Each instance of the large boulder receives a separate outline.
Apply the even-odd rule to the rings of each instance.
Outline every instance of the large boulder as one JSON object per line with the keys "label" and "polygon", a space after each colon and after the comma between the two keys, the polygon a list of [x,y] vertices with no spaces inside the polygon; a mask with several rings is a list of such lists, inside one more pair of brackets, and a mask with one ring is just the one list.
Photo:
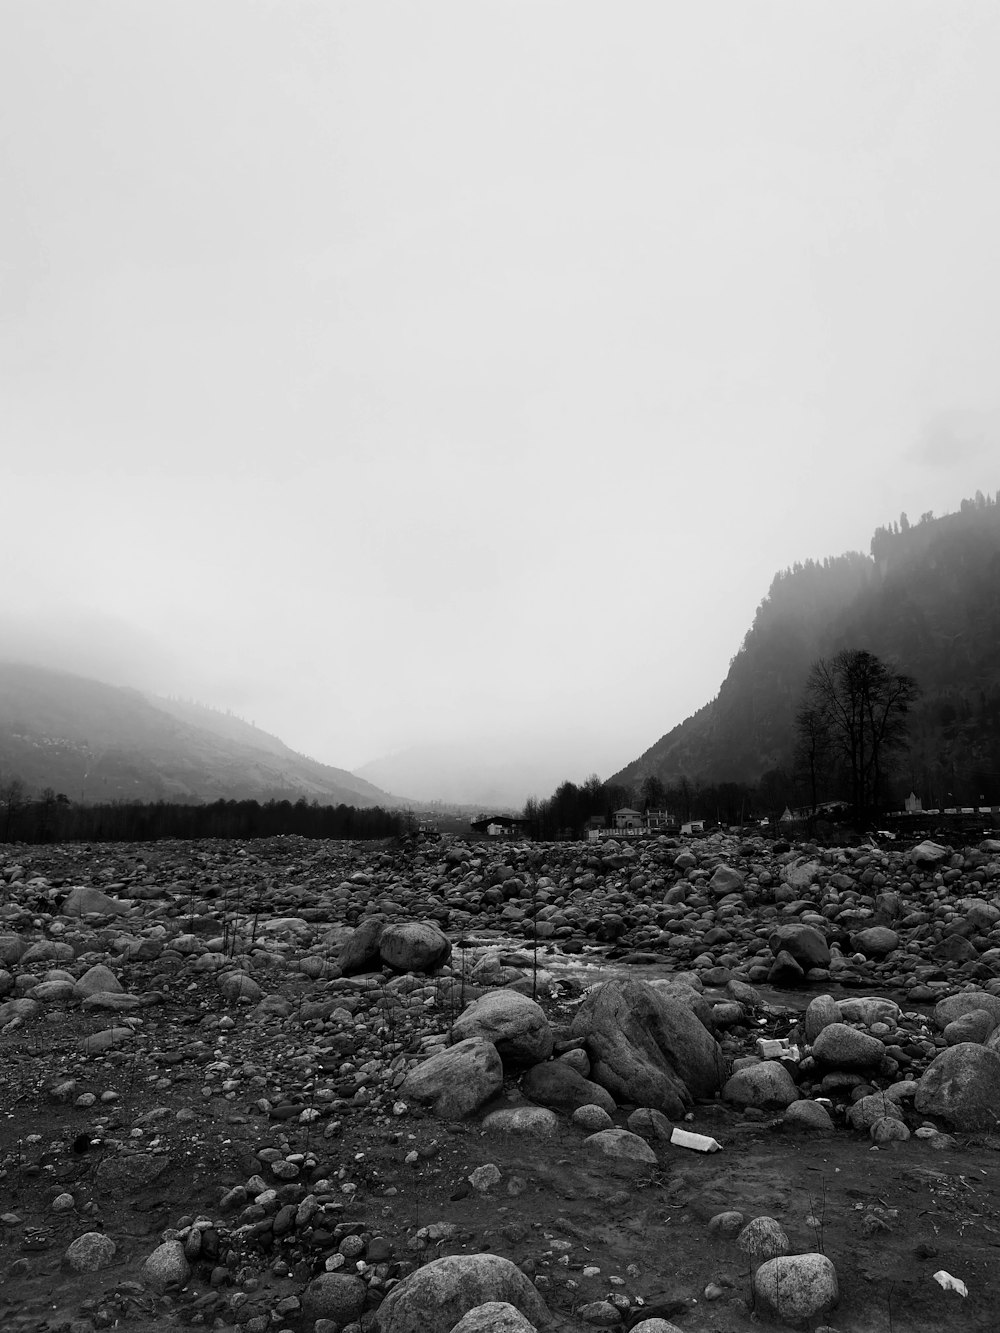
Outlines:
{"label": "large boulder", "polygon": [[510,1260],[494,1254],[482,1253],[473,1255],[451,1255],[432,1261],[406,1277],[386,1295],[377,1312],[377,1333],[449,1333],[469,1311],[490,1302],[504,1302],[518,1310],[537,1328],[545,1327],[551,1322],[546,1305],[528,1277]]}
{"label": "large boulder", "polygon": [[127,914],[131,904],[112,898],[93,886],[78,886],[71,889],[62,905],[62,914],[68,916],[80,916],[93,914],[102,916]]}
{"label": "large boulder", "polygon": [[658,1164],[656,1153],[643,1138],[624,1129],[613,1127],[598,1131],[584,1139],[582,1147],[589,1155],[600,1157],[610,1171],[639,1172],[655,1171]]}
{"label": "large boulder", "polygon": [[911,849],[908,856],[911,863],[920,867],[931,868],[939,865],[951,857],[951,849],[926,839]]}
{"label": "large boulder", "polygon": [[995,1023],[1000,1024],[1000,996],[981,990],[970,990],[957,993],[940,1000],[935,1006],[934,1017],[937,1026],[943,1031],[949,1024],[963,1015],[976,1010],[984,1010],[992,1015]]}
{"label": "large boulder", "polygon": [[753,1283],[755,1295],[768,1313],[776,1316],[784,1322],[797,1323],[811,1320],[834,1307],[839,1299],[837,1276],[833,1263],[825,1255],[817,1253],[777,1256],[762,1264],[755,1274]]}
{"label": "large boulder", "polygon": [[811,1051],[813,1057],[820,1066],[827,1069],[862,1072],[877,1071],[882,1066],[885,1056],[885,1048],[879,1039],[842,1023],[833,1023],[824,1027],[817,1036]]}
{"label": "large boulder", "polygon": [[365,1305],[367,1289],[363,1280],[355,1275],[341,1272],[322,1272],[308,1284],[302,1294],[302,1311],[309,1321],[329,1320],[340,1326],[359,1319]]}
{"label": "large boulder", "polygon": [[379,952],[382,962],[399,972],[431,972],[446,962],[451,952],[451,941],[434,922],[396,922],[384,928],[379,939]]}
{"label": "large boulder", "polygon": [[790,922],[781,925],[770,935],[768,943],[770,950],[776,958],[781,951],[787,952],[804,971],[819,967],[827,967],[831,959],[829,944],[822,932],[815,927],[799,922]]}
{"label": "large boulder", "polygon": [[460,1119],[471,1114],[498,1092],[503,1084],[503,1066],[499,1055],[492,1043],[481,1037],[472,1037],[435,1054],[409,1072],[400,1088],[400,1096],[426,1106],[438,1117],[446,1119]]}
{"label": "large boulder", "polygon": [[535,1326],[509,1302],[487,1302],[468,1311],[452,1329],[450,1333],[536,1333]]}
{"label": "large boulder", "polygon": [[789,1072],[779,1061],[765,1060],[757,1064],[746,1066],[735,1072],[725,1084],[722,1094],[725,1100],[741,1107],[770,1108],[784,1109],[799,1099],[799,1094]]}
{"label": "large boulder", "polygon": [[708,883],[709,890],[717,897],[722,897],[732,893],[742,893],[745,886],[745,880],[741,872],[725,864],[719,864]]}
{"label": "large boulder", "polygon": [[546,1060],[552,1053],[554,1042],[553,1035],[545,1013],[537,1003],[527,996],[515,991],[502,989],[492,991],[471,1002],[454,1023],[451,1034],[453,1042],[475,1036],[484,1037],[493,1043],[503,1060],[523,1064]]}
{"label": "large boulder", "polygon": [[851,942],[853,950],[862,954],[868,959],[876,959],[885,957],[899,947],[899,935],[888,926],[872,926],[855,933]]}
{"label": "large boulder", "polygon": [[361,921],[348,940],[343,944],[337,958],[337,965],[345,976],[377,968],[379,961],[379,941],[386,924],[386,917],[380,914],[367,917]]}
{"label": "large boulder", "polygon": [[660,1110],[672,1118],[680,1118],[695,1098],[709,1098],[720,1088],[725,1076],[725,1061],[719,1045],[685,1003],[660,993],[647,983],[631,979],[609,981],[591,990],[572,1021],[571,1034],[584,1038],[591,1061],[593,1079],[620,1101]]}
{"label": "large boulder", "polygon": [[526,1072],[522,1080],[521,1089],[525,1096],[539,1105],[568,1113],[572,1112],[585,1105],[599,1105],[611,1115],[617,1110],[615,1100],[606,1089],[586,1078],[565,1061],[555,1060],[535,1065]]}
{"label": "large boulder", "polygon": [[979,1044],[966,1042],[952,1046],[941,1052],[930,1064],[919,1081],[914,1099],[915,1109],[921,1114],[939,1116],[953,1127],[961,1130],[996,1129],[1000,1118],[1000,1054]]}

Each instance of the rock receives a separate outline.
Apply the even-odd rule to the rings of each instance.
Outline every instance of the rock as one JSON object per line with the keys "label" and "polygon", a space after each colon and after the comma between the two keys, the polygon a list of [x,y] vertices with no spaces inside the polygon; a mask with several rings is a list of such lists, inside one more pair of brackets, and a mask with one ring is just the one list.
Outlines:
{"label": "rock", "polygon": [[617,1099],[656,1109],[678,1119],[695,1098],[709,1098],[722,1084],[725,1067],[721,1049],[687,1005],[641,981],[609,981],[595,988],[586,996],[572,1023],[571,1035],[584,1037],[595,1079]]}
{"label": "rock", "polygon": [[655,1153],[644,1139],[626,1130],[612,1128],[593,1133],[583,1140],[582,1148],[590,1155],[596,1155],[604,1159],[611,1165],[617,1165],[627,1168],[656,1169],[658,1161]]}
{"label": "rock", "polygon": [[73,1271],[81,1273],[95,1272],[108,1266],[113,1262],[117,1247],[110,1237],[101,1232],[88,1232],[76,1238],[68,1247],[64,1257],[66,1263]]}
{"label": "rock", "polygon": [[907,1141],[910,1137],[910,1131],[902,1120],[891,1117],[884,1117],[873,1122],[869,1129],[869,1135],[875,1144],[882,1144],[894,1141]]}
{"label": "rock", "polygon": [[778,1222],[769,1216],[763,1215],[755,1218],[744,1227],[737,1237],[737,1247],[755,1261],[760,1261],[787,1254],[789,1244],[787,1236]]}
{"label": "rock", "polygon": [[609,1113],[601,1107],[593,1104],[577,1108],[573,1113],[571,1119],[574,1124],[590,1133],[598,1132],[613,1127],[613,1122]]}
{"label": "rock", "polygon": [[667,1320],[656,1318],[650,1318],[631,1325],[628,1333],[684,1333],[679,1326]]}
{"label": "rock", "polygon": [[377,1312],[377,1333],[450,1333],[460,1319],[472,1310],[487,1303],[503,1302],[512,1306],[538,1328],[544,1328],[550,1322],[547,1307],[531,1282],[512,1261],[493,1254],[483,1253],[472,1255],[451,1255],[432,1261],[406,1277],[386,1295]]}
{"label": "rock", "polygon": [[805,971],[788,951],[782,949],[777,954],[772,965],[768,971],[767,980],[769,984],[780,987],[793,988],[799,985],[805,977]]}
{"label": "rock", "polygon": [[973,1009],[953,1020],[945,1026],[943,1036],[948,1045],[955,1045],[965,1042],[983,1044],[997,1025],[996,1018],[985,1009]]}
{"label": "rock", "polygon": [[804,971],[819,967],[828,967],[831,958],[830,949],[825,936],[815,927],[799,922],[793,922],[779,926],[769,937],[768,946],[775,957],[782,951],[788,952]]}
{"label": "rock", "polygon": [[856,1130],[868,1129],[878,1121],[885,1119],[904,1120],[898,1104],[881,1093],[874,1093],[860,1098],[849,1107],[847,1113],[848,1122]]}
{"label": "rock", "polygon": [[942,1032],[949,1023],[974,1010],[984,1010],[993,1016],[995,1024],[1000,1024],[1000,997],[983,990],[971,990],[957,993],[940,1000],[934,1007],[934,1021]]}
{"label": "rock", "polygon": [[535,1326],[515,1307],[507,1302],[499,1301],[491,1301],[478,1306],[467,1312],[452,1329],[450,1333],[535,1333]]}
{"label": "rock", "polygon": [[722,897],[732,893],[743,893],[745,883],[743,875],[737,870],[727,865],[723,864],[717,867],[708,883],[709,891],[717,897]]}
{"label": "rock", "polygon": [[535,1063],[549,1059],[553,1049],[553,1035],[544,1011],[535,1001],[515,991],[494,990],[471,1002],[459,1016],[452,1029],[452,1041],[478,1036],[491,1041],[504,1061],[515,1063]]}
{"label": "rock", "polygon": [[425,921],[394,923],[384,927],[378,941],[379,954],[383,963],[399,972],[431,972],[446,962],[451,955],[451,943],[437,924]]}
{"label": "rock", "polygon": [[712,1217],[707,1224],[709,1232],[727,1239],[735,1239],[742,1229],[745,1223],[744,1213],[734,1210],[727,1210]]}
{"label": "rock", "polygon": [[361,922],[341,949],[336,961],[343,975],[347,976],[375,968],[379,961],[379,946],[380,938],[386,924],[386,916],[380,914],[367,917]]}
{"label": "rock", "polygon": [[837,1002],[840,1015],[844,1021],[862,1023],[869,1027],[878,1022],[883,1022],[895,1027],[901,1016],[899,1005],[893,1001],[883,997],[853,997]]}
{"label": "rock", "polygon": [[740,1107],[785,1108],[798,1100],[799,1094],[789,1073],[778,1061],[767,1060],[738,1069],[727,1081],[722,1091],[723,1099]]}
{"label": "rock", "polygon": [[782,871],[782,879],[792,887],[800,891],[808,890],[813,884],[822,879],[825,873],[823,865],[815,860],[806,860],[800,859],[793,863],[786,865]]}
{"label": "rock", "polygon": [[885,1057],[885,1048],[880,1040],[842,1023],[833,1023],[823,1028],[812,1047],[812,1055],[818,1064],[825,1068],[850,1071],[878,1071]]}
{"label": "rock", "polygon": [[805,1036],[808,1043],[814,1043],[820,1032],[829,1025],[841,1021],[841,1011],[837,1002],[830,995],[824,994],[815,997],[809,1004],[805,1012],[804,1023]]}
{"label": "rock", "polygon": [[633,1133],[647,1140],[657,1142],[669,1142],[672,1135],[673,1125],[662,1113],[651,1108],[641,1107],[632,1112],[627,1118],[627,1128]]}
{"label": "rock", "polygon": [[824,1255],[817,1253],[802,1254],[778,1256],[763,1263],[755,1274],[753,1283],[755,1295],[766,1310],[784,1321],[793,1322],[810,1320],[834,1307],[840,1299],[836,1271],[832,1262]]}
{"label": "rock", "polygon": [[503,1084],[503,1069],[500,1057],[492,1043],[480,1037],[473,1036],[432,1056],[409,1072],[400,1088],[400,1097],[428,1106],[436,1116],[447,1119],[459,1119],[471,1114],[498,1092]]}
{"label": "rock", "polygon": [[570,1113],[584,1105],[599,1105],[611,1115],[617,1109],[615,1100],[606,1089],[581,1075],[567,1063],[560,1059],[534,1066],[526,1072],[521,1083],[521,1090],[527,1098],[543,1106]]}
{"label": "rock", "polygon": [[1000,1105],[1000,1054],[983,1046],[972,1043],[962,1043],[947,1048],[932,1061],[919,1081],[914,1100],[915,1109],[921,1114],[938,1116],[955,1128],[965,1130],[987,1129],[996,1130],[998,1122],[997,1109]]}
{"label": "rock", "polygon": [[74,990],[77,997],[82,998],[99,993],[124,993],[124,988],[112,971],[105,964],[96,964],[88,969],[75,983]]}
{"label": "rock", "polygon": [[788,1129],[828,1134],[835,1132],[835,1124],[828,1110],[822,1103],[808,1099],[801,1099],[791,1103],[786,1109],[782,1124]]}
{"label": "rock", "polygon": [[177,1240],[170,1240],[162,1243],[149,1255],[142,1267],[142,1276],[148,1284],[161,1291],[172,1285],[182,1286],[190,1279],[191,1267],[185,1255],[183,1244]]}
{"label": "rock", "polygon": [[302,1294],[302,1311],[307,1320],[329,1319],[340,1327],[359,1319],[365,1305],[367,1289],[364,1280],[354,1275],[341,1272],[324,1272],[309,1282]]}
{"label": "rock", "polygon": [[602,1328],[613,1328],[620,1324],[622,1319],[622,1312],[615,1304],[606,1300],[584,1303],[575,1312],[576,1318],[589,1327]]}
{"label": "rock", "polygon": [[62,905],[62,914],[68,916],[99,915],[103,916],[127,914],[131,909],[130,904],[110,897],[93,886],[78,886],[71,889]]}
{"label": "rock", "polygon": [[855,952],[859,952],[869,959],[877,959],[885,957],[899,947],[899,935],[887,926],[874,926],[862,930],[853,936],[851,943]]}
{"label": "rock", "polygon": [[482,1131],[489,1135],[512,1135],[532,1137],[551,1137],[558,1127],[558,1118],[553,1111],[541,1106],[521,1107],[499,1109],[483,1118]]}
{"label": "rock", "polygon": [[908,859],[912,864],[923,867],[934,868],[950,858],[952,850],[930,840],[925,840],[911,849],[908,855]]}

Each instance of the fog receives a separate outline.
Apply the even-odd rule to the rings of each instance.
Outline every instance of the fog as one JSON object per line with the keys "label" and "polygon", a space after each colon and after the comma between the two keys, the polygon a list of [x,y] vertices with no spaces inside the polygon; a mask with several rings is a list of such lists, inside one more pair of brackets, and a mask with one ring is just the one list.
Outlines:
{"label": "fog", "polygon": [[1000,487],[1000,283],[995,238],[1000,232],[1000,9],[984,3],[707,4],[392,3],[10,0],[0,10],[0,484],[0,652],[230,709],[312,756],[349,769],[419,746],[466,747],[484,770],[524,762],[513,788],[613,772],[714,696],[776,570],[868,545],[875,527]]}

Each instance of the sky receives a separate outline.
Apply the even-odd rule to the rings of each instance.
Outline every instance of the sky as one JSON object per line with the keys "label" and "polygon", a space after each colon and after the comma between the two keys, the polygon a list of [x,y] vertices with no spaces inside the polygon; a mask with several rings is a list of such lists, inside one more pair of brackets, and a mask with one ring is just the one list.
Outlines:
{"label": "sky", "polygon": [[0,0],[0,650],[230,709],[314,757],[346,768],[429,743],[516,754],[567,779],[609,775],[714,696],[775,573],[797,561],[868,548],[875,527],[1000,488],[1000,8],[991,0],[876,0],[593,3],[589,0],[211,0]]}

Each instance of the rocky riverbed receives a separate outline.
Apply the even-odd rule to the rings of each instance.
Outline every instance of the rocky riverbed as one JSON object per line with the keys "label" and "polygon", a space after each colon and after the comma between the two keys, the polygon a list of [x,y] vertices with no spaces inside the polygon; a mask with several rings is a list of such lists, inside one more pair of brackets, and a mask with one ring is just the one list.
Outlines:
{"label": "rocky riverbed", "polygon": [[1000,1196],[996,1178],[1000,1098],[1000,845],[818,848],[718,835],[688,843],[665,838],[641,844],[321,843],[300,840],[6,848],[0,875],[0,1326],[5,1330],[207,1327],[316,1333],[618,1328],[660,1333],[793,1326],[851,1332],[995,1328],[1000,1317]]}

